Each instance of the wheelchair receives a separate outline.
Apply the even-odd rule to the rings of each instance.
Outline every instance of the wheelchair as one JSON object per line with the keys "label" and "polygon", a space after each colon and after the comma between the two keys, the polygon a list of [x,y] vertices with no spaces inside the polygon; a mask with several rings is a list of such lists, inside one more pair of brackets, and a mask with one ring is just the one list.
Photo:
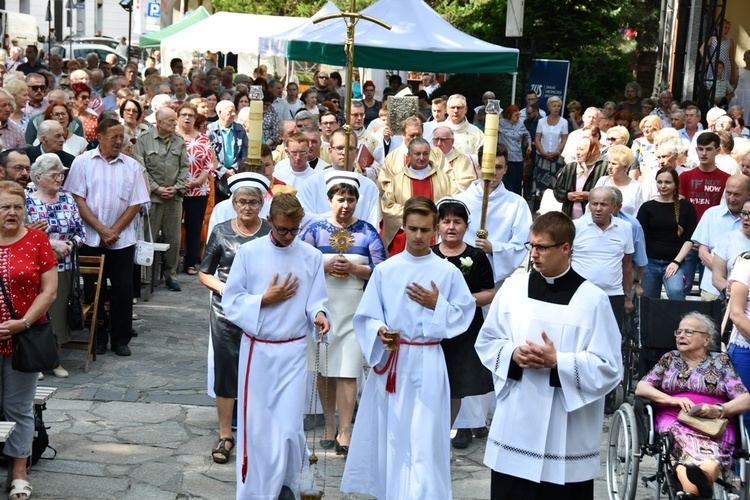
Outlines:
{"label": "wheelchair", "polygon": [[[651,489],[655,499],[699,498],[688,495],[677,496],[680,488],[670,457],[674,437],[669,433],[657,433],[655,426],[655,410],[649,401],[635,397],[633,403],[623,402],[612,416],[606,449],[606,472],[608,495],[611,500],[635,500],[640,478],[644,487]],[[645,374],[656,364],[663,354],[675,348],[675,341],[672,333],[685,313],[695,311],[706,314],[714,319],[719,326],[721,321],[721,305],[719,301],[711,302],[661,300],[644,298],[638,299],[636,320],[637,328],[635,344],[637,353],[628,359],[639,366],[623,366],[627,374]],[[741,415],[736,419],[737,427],[733,471],[728,477],[717,480],[714,485],[714,499],[731,500],[750,500],[750,438]],[[656,461],[655,474],[638,478],[642,458],[649,456]],[[634,383],[638,380],[634,375]],[[634,387],[635,383],[627,384]]]}

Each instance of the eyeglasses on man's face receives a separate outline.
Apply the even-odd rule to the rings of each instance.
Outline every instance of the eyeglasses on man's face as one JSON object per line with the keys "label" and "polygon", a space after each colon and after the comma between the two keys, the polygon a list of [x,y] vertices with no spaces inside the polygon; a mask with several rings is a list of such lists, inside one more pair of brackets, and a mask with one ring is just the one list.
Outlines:
{"label": "eyeglasses on man's face", "polygon": [[532,251],[535,249],[541,253],[548,251],[549,249],[561,246],[566,242],[549,245],[532,244],[531,242],[526,242],[524,245],[527,250]]}

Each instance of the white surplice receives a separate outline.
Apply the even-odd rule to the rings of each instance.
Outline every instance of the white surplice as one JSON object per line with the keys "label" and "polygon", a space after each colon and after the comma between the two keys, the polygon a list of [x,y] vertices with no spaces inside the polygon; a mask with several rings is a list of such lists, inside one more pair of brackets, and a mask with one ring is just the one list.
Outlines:
{"label": "white surplice", "polygon": [[[487,255],[493,268],[496,290],[500,287],[505,279],[519,267],[526,255],[527,251],[524,245],[528,240],[532,216],[527,203],[521,196],[507,190],[502,182],[489,196],[486,226],[489,234],[488,241],[492,244],[493,252]],[[495,406],[494,395],[490,392],[488,395],[472,396],[462,399],[461,408],[454,423],[454,428],[479,428],[486,425],[488,411],[492,411]],[[476,232],[480,229],[483,198],[483,180],[475,180],[465,191],[457,193],[455,197],[465,203],[471,212],[468,228],[464,236],[464,242],[476,247]],[[489,306],[483,308],[486,315]]]}
{"label": "white surplice", "polygon": [[[450,430],[449,388],[444,356],[440,345],[414,345],[400,344],[394,393],[386,392],[388,372],[378,375],[373,368],[365,384],[341,486],[342,492],[359,492],[390,500],[435,499],[451,499],[449,434]],[[468,329],[475,311],[475,302],[459,269],[434,254],[416,257],[405,251],[378,265],[373,272],[353,321],[355,333],[369,365],[382,370],[389,356],[377,334],[382,325],[399,331],[403,340],[424,343],[457,336]],[[406,287],[414,281],[431,291],[431,280],[439,288],[439,297],[434,311],[421,306],[406,296]]]}
{"label": "white surplice", "polygon": [[[332,210],[328,198],[328,189],[325,179],[325,175],[331,172],[330,168],[323,171],[316,172],[303,183],[299,189],[297,196],[305,211],[305,216],[302,223],[302,229],[306,228],[310,223],[320,220],[326,219],[331,216]],[[360,184],[358,189],[359,197],[353,216],[358,219],[364,220],[377,229],[380,223],[380,193],[375,183],[366,176],[356,173]]]}
{"label": "white surplice", "polygon": [[[529,232],[532,221],[532,216],[527,203],[521,196],[509,191],[501,183],[489,196],[486,225],[488,236],[493,248],[493,253],[488,257],[492,265],[496,284],[500,283],[517,269],[526,255],[527,251],[524,245],[529,240]],[[477,231],[480,227],[483,195],[483,180],[476,180],[465,191],[457,193],[454,197],[464,202],[471,212],[469,225],[464,237],[465,243],[475,246]]]}
{"label": "white surplice", "polygon": [[[532,274],[508,277],[494,300],[475,345],[481,360],[494,374],[497,405],[486,446],[484,463],[497,472],[532,481],[559,484],[588,481],[598,476],[600,464],[600,449],[605,395],[617,386],[621,379],[622,367],[620,348],[621,337],[607,296],[595,285],[583,280],[566,305],[529,298],[529,281]],[[542,330],[552,340],[557,351],[557,370],[561,387],[552,387],[551,369],[523,369],[520,380],[509,378],[513,351],[528,340],[543,345]]]}
{"label": "white surplice", "polygon": [[[276,247],[268,235],[246,243],[239,248],[226,283],[222,303],[227,319],[243,329],[239,361],[237,452],[237,499],[276,500],[284,484],[297,491],[299,478],[306,452],[303,417],[305,402],[307,335],[314,331],[313,320],[320,310],[329,316],[326,308],[327,294],[321,251],[297,239],[286,247]],[[299,287],[293,298],[261,308],[261,299],[276,273],[280,284],[289,272],[297,278]],[[243,452],[247,449],[247,475],[243,482]],[[291,342],[277,343],[299,338]]]}

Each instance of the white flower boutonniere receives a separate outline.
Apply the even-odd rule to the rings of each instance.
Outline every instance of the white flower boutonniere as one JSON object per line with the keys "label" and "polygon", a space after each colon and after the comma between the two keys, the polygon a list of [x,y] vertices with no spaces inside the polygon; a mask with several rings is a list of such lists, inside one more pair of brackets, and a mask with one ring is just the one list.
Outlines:
{"label": "white flower boutonniere", "polygon": [[467,256],[468,257],[463,257],[459,258],[459,261],[461,265],[460,268],[461,271],[464,275],[468,273],[471,268],[473,264],[473,260],[472,258]]}

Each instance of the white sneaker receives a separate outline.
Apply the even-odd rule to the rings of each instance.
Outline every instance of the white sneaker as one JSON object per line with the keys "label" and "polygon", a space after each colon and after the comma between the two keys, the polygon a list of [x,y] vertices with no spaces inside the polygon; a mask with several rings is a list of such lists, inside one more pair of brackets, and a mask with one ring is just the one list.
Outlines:
{"label": "white sneaker", "polygon": [[45,378],[43,373],[41,372],[39,372],[38,376],[38,380],[44,380],[44,378]]}
{"label": "white sneaker", "polygon": [[52,370],[53,374],[58,378],[68,378],[69,374],[70,373],[61,366],[58,366]]}

